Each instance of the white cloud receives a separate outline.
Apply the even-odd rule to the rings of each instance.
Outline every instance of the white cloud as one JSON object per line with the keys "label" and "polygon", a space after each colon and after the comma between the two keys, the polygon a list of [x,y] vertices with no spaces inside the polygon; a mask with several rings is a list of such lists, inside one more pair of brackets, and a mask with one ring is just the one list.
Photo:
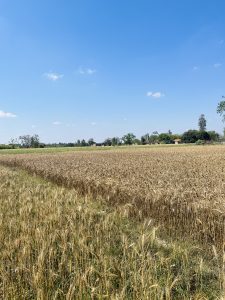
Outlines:
{"label": "white cloud", "polygon": [[98,123],[95,122],[92,122],[91,125],[94,126]]}
{"label": "white cloud", "polygon": [[192,70],[194,71],[198,71],[200,68],[198,66],[194,66]]}
{"label": "white cloud", "polygon": [[218,68],[222,66],[222,64],[220,63],[216,63],[212,66],[215,68]]}
{"label": "white cloud", "polygon": [[166,95],[161,92],[147,92],[147,96],[150,97],[156,98],[160,98],[165,96]]}
{"label": "white cloud", "polygon": [[9,112],[5,112],[1,110],[0,111],[0,118],[14,118],[17,116],[14,114]]}
{"label": "white cloud", "polygon": [[58,121],[54,121],[52,124],[56,126],[61,125],[62,125],[62,122]]}
{"label": "white cloud", "polygon": [[64,77],[64,76],[65,75],[52,72],[48,72],[50,73],[45,73],[44,75],[47,79],[52,81],[56,81]]}
{"label": "white cloud", "polygon": [[97,70],[89,68],[84,68],[80,67],[78,71],[81,75],[92,75],[97,72]]}
{"label": "white cloud", "polygon": [[95,69],[87,69],[86,71],[88,75],[91,75],[97,72],[96,71]]}
{"label": "white cloud", "polygon": [[31,128],[34,129],[38,126],[35,125],[32,125]]}

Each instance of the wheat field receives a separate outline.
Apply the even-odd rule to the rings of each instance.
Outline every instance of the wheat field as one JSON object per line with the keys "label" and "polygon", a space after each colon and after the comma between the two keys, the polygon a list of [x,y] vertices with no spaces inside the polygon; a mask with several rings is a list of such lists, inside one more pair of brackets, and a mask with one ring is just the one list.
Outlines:
{"label": "wheat field", "polygon": [[0,202],[1,223],[0,230],[0,298],[5,299],[224,299],[224,262],[223,251],[224,241],[225,159],[223,146],[148,149],[127,149],[111,151],[91,151],[43,154],[0,155],[0,183],[1,187]]}

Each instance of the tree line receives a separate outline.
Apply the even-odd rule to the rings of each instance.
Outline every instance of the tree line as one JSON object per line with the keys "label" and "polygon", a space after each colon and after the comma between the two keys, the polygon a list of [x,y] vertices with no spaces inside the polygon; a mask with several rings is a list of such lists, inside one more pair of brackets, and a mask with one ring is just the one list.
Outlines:
{"label": "tree line", "polygon": [[[132,133],[128,133],[121,137],[107,137],[104,141],[100,143],[96,143],[93,138],[87,140],[83,139],[79,139],[75,142],[65,143],[51,143],[47,144],[41,142],[39,137],[37,134],[33,135],[23,135],[16,139],[11,139],[8,145],[0,145],[0,149],[30,148],[58,147],[75,147],[98,146],[108,146],[135,145],[165,144],[184,143],[192,143],[201,144],[217,142],[225,141],[225,128],[224,131],[224,135],[220,136],[218,132],[212,131],[207,131],[207,121],[204,114],[201,114],[198,120],[198,130],[192,129],[188,130],[182,134],[173,134],[170,129],[165,133],[159,133],[155,131],[151,133],[147,133],[138,138]],[[223,96],[217,107],[217,113],[222,117],[222,121],[225,122],[225,97]]]}

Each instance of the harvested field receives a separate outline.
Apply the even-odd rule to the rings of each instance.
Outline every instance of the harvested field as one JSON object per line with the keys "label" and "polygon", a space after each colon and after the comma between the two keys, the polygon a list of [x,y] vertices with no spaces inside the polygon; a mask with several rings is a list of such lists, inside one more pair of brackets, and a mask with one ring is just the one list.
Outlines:
{"label": "harvested field", "polygon": [[184,148],[136,149],[127,150],[79,152],[45,155],[40,154],[0,156],[0,163],[9,166],[16,166],[55,182],[55,183],[69,187],[74,187],[82,195],[88,194],[94,197],[102,197],[108,200],[109,205],[118,206],[126,204],[129,215],[140,219],[147,217],[151,218],[153,224],[163,224],[169,234],[180,237],[191,236],[206,245],[222,247],[224,242],[225,198],[225,148],[221,146],[197,146]]}

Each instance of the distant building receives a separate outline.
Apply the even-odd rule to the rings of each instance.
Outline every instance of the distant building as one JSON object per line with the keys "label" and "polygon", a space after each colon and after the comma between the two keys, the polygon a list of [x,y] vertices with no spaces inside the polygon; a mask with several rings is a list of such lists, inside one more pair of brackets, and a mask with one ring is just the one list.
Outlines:
{"label": "distant building", "polygon": [[177,145],[181,143],[181,139],[176,139],[174,140],[175,144],[176,145]]}

